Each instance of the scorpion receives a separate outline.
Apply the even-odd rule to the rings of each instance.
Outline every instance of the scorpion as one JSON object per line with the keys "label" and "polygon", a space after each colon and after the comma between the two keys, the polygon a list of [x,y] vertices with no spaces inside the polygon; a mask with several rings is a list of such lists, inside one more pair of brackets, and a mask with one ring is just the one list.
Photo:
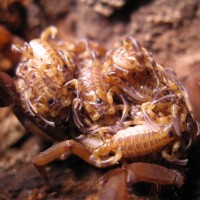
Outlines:
{"label": "scorpion", "polygon": [[[108,52],[104,63],[103,70],[103,74],[104,80],[119,88],[124,92],[128,99],[136,104],[141,106],[141,112],[143,112],[143,117],[146,122],[154,129],[159,125],[155,120],[151,119],[159,112],[167,106],[171,112],[170,119],[166,114],[162,113],[162,118],[158,117],[158,121],[162,121],[166,120],[166,125],[170,120],[173,125],[175,129],[177,134],[180,135],[180,131],[181,127],[180,120],[184,121],[183,116],[186,116],[189,111],[186,109],[181,110],[186,101],[183,94],[187,93],[181,83],[177,81],[176,76],[173,71],[168,68],[165,68],[155,62],[150,53],[137,42],[133,37],[127,36],[123,41],[123,46],[121,46]],[[155,113],[150,111],[159,107]],[[163,108],[160,107],[162,103]],[[180,116],[179,113],[183,113]],[[170,101],[173,103],[168,103]],[[166,106],[164,106],[164,102]]]}
{"label": "scorpion", "polygon": [[139,43],[135,39],[131,37],[126,37],[123,41],[123,45],[117,48],[107,52],[103,68],[103,76],[105,81],[111,83],[119,88],[130,98],[135,101],[141,102],[145,102],[152,99],[153,93],[156,87],[160,82],[161,77],[159,77],[158,70],[154,60],[152,58],[146,49],[141,47]]}
{"label": "scorpion", "polygon": [[50,43],[47,41],[49,37],[55,38],[57,31],[55,27],[52,26],[43,31],[39,39],[35,39],[29,42],[30,43],[25,43],[23,47],[19,47],[18,45],[13,45],[12,48],[13,50],[23,54],[24,61],[19,64],[16,71],[16,86],[20,96],[20,100],[25,102],[21,103],[26,111],[32,115],[37,117],[43,121],[48,125],[53,126],[61,124],[63,120],[67,119],[68,115],[68,108],[71,103],[70,93],[65,85],[65,83],[72,79],[75,68],[75,62],[71,53],[66,51],[65,52],[61,49],[52,47]]}
{"label": "scorpion", "polygon": [[[64,48],[53,40],[57,33],[57,28],[53,26],[50,26],[41,33],[40,38],[32,40],[28,43],[27,42],[22,46],[16,45],[12,45],[12,50],[22,55],[22,61],[18,64],[13,84],[11,78],[3,72],[0,73],[1,79],[2,91],[7,97],[6,99],[2,98],[1,102],[2,106],[7,106],[13,104],[13,109],[20,122],[31,132],[36,134],[46,140],[52,142],[56,140],[62,140],[67,137],[65,133],[68,129],[68,121],[70,113],[71,97],[71,93],[64,84],[73,78],[76,66],[76,62],[73,53],[62,49]],[[52,40],[48,39],[52,37]]]}
{"label": "scorpion", "polygon": [[[43,168],[43,166],[58,158],[67,152],[70,152],[79,157],[88,163],[99,168],[109,167],[115,165],[119,162],[123,162],[124,159],[145,156],[156,152],[160,152],[165,146],[171,146],[178,136],[176,134],[172,126],[170,125],[162,127],[158,131],[154,131],[146,124],[139,125],[120,130],[111,138],[106,137],[106,142],[99,137],[92,135],[80,135],[79,137],[61,142],[51,147],[34,158],[33,163],[43,176],[46,182],[48,183],[48,179],[46,173]],[[128,199],[128,192],[125,185],[129,184],[133,184],[140,181],[164,185],[172,184],[178,187],[182,186],[184,182],[184,177],[178,172],[155,164],[138,162],[140,163],[124,164],[124,167],[115,169],[108,172],[100,179],[99,193],[100,199]],[[112,184],[119,184],[119,181],[122,181],[123,187],[118,191],[108,191]],[[171,162],[175,162],[177,164],[181,164],[181,162],[177,162],[175,153],[174,158],[168,159],[163,152],[162,156]],[[172,152],[176,153],[178,150],[174,144]],[[110,193],[114,193],[112,197],[110,197]],[[196,131],[194,127],[193,134]]]}
{"label": "scorpion", "polygon": [[[80,41],[83,45],[78,44],[78,46],[86,46],[81,51],[76,48],[72,51],[76,52],[77,59],[79,60],[78,73],[78,77],[70,81],[66,84],[68,86],[75,85],[76,91],[77,96],[73,100],[73,105],[74,121],[76,125],[82,132],[86,133],[96,128],[96,131],[93,131],[93,133],[99,130],[97,127],[105,125],[109,121],[108,125],[111,126],[112,124],[111,116],[117,120],[117,117],[114,116],[118,110],[123,110],[121,118],[119,123],[125,120],[128,111],[128,107],[127,102],[124,97],[120,92],[120,91],[116,86],[110,87],[110,85],[103,81],[102,75],[101,71],[102,71],[100,59],[98,60],[95,52],[89,45],[87,41]],[[117,95],[121,99],[122,104],[116,105],[113,98]],[[82,123],[80,117],[84,118]],[[90,128],[84,128],[85,125]],[[106,126],[103,130],[106,131]],[[81,109],[84,108],[85,112]],[[100,52],[97,54],[101,54]]]}
{"label": "scorpion", "polygon": [[[61,46],[51,47],[47,39],[49,36],[45,31],[41,34],[41,38],[30,42],[23,47],[13,47],[17,52],[22,52],[27,60],[23,61],[19,65],[16,75],[20,81],[13,82],[12,78],[1,71],[0,76],[1,89],[7,101],[0,101],[1,106],[6,106],[16,101],[16,97],[15,84],[21,100],[20,104],[26,108],[24,110],[45,122],[51,125],[55,117],[60,115],[61,110],[70,107],[73,112],[73,118],[68,118],[79,128],[77,136],[71,135],[71,139],[63,139],[38,155],[32,159],[33,163],[47,183],[50,183],[44,166],[67,153],[72,153],[95,167],[102,168],[121,164],[122,168],[116,168],[108,172],[100,178],[99,195],[101,200],[110,199],[129,199],[127,184],[134,184],[137,182],[145,182],[163,185],[174,185],[178,187],[182,186],[184,182],[184,176],[179,172],[160,165],[147,162],[139,162],[131,163],[135,158],[147,156],[156,153],[166,160],[172,163],[182,165],[187,164],[187,159],[181,159],[185,156],[185,152],[189,147],[191,142],[199,133],[197,124],[185,100],[185,94],[182,86],[176,79],[172,72],[165,69],[156,63],[150,55],[134,38],[126,37],[124,41],[124,47],[113,50],[107,52],[107,57],[103,66],[100,58],[97,59],[94,52],[86,45],[79,43],[70,49],[67,45]],[[57,116],[53,111],[52,114],[36,108],[42,98],[46,107],[48,101],[48,97],[54,94],[51,90],[59,93],[52,97],[60,99],[59,104],[60,109]],[[34,92],[38,85],[33,85],[37,79],[45,88],[50,90],[45,97],[37,96],[38,93]],[[87,134],[88,130],[84,131],[81,120],[83,115],[83,122],[90,128],[94,128],[93,122],[98,126],[97,131],[93,134]],[[46,83],[42,77],[48,75],[52,81],[58,79],[58,83],[43,85]],[[145,84],[146,79],[134,80],[135,77],[142,77],[143,73],[152,80]],[[120,125],[112,132],[113,124],[117,125],[118,121],[122,121],[124,126]],[[149,90],[149,98],[143,96],[142,89]],[[140,90],[137,92],[131,90],[136,82]],[[118,59],[115,54],[122,51],[124,56]],[[20,84],[20,82],[27,83],[31,89]],[[113,116],[113,121],[105,122],[110,118],[107,116]],[[43,74],[34,78],[30,74]],[[47,52],[43,45],[47,45],[50,52]],[[50,31],[51,35],[54,28],[50,27],[47,32]],[[105,130],[102,138],[101,129]],[[135,51],[127,52],[127,49],[131,49]],[[38,50],[43,50],[43,53],[39,54]],[[178,116],[178,122],[173,119]],[[48,107],[47,111],[51,111],[51,107]],[[62,105],[62,100],[67,103]],[[120,108],[122,112],[116,112]],[[143,89],[141,85],[146,85]],[[59,77],[53,77],[54,74]],[[59,82],[59,88],[56,87]],[[73,90],[71,86],[75,86]],[[55,87],[54,91],[51,87]]]}

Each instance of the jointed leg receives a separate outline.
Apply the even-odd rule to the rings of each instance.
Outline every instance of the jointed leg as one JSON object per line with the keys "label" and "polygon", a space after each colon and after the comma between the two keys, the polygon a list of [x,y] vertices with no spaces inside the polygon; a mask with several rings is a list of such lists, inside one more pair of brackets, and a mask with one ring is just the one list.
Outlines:
{"label": "jointed leg", "polygon": [[86,162],[90,163],[89,159],[90,155],[90,152],[84,148],[81,144],[73,140],[67,140],[65,141],[64,141],[54,145],[48,149],[41,153],[33,159],[33,163],[37,166],[43,166],[49,163],[58,158],[63,154],[69,151],[74,154],[86,161]]}
{"label": "jointed leg", "polygon": [[48,177],[44,168],[44,164],[45,165],[59,158],[64,154],[68,152],[72,152],[71,153],[76,155],[79,157],[80,157],[87,162],[90,163],[89,156],[90,158],[90,152],[77,142],[73,140],[67,140],[54,145],[48,149],[43,152],[42,152],[34,158],[33,159],[32,161],[35,166],[44,179],[47,184],[49,184],[49,182]]}
{"label": "jointed leg", "polygon": [[173,104],[171,110],[172,118],[172,122],[175,130],[178,136],[180,136],[181,129],[180,118],[179,113],[178,115],[179,111],[179,106],[178,106],[175,104]]}
{"label": "jointed leg", "polygon": [[162,153],[162,157],[168,161],[179,165],[186,165],[188,161],[188,159],[182,159],[184,160],[179,159],[174,155],[172,154],[176,153],[174,152],[178,150],[179,146],[179,140],[178,142],[176,141],[173,146],[172,148],[172,152],[171,154],[169,153],[170,151],[169,147],[164,148],[161,153]]}
{"label": "jointed leg", "polygon": [[74,99],[72,103],[73,115],[73,117],[77,127],[79,128],[84,126],[81,121],[79,117],[78,112],[81,110],[82,106],[82,102],[80,97],[80,93],[78,81],[77,79],[72,79],[72,80],[67,82],[65,85],[67,87],[74,86],[76,90],[77,97],[75,98]]}
{"label": "jointed leg", "polygon": [[[117,163],[122,157],[122,152],[120,148],[115,150],[115,153],[112,149],[112,152],[111,149],[109,145],[105,144],[94,150],[90,158],[90,160],[93,164],[94,165],[100,168],[105,167],[111,166]],[[110,156],[110,154],[111,152],[115,154],[112,156]]]}
{"label": "jointed leg", "polygon": [[113,102],[113,97],[115,92],[121,99],[123,103],[123,105],[121,105],[117,108],[121,108],[119,109],[123,110],[122,117],[121,116],[121,121],[125,121],[124,120],[126,117],[128,113],[129,108],[128,104],[123,95],[122,95],[120,90],[115,86],[114,86],[110,88],[108,92],[107,97],[109,104],[111,104],[112,106]]}
{"label": "jointed leg", "polygon": [[[73,113],[73,118],[75,123],[78,128],[83,127],[84,127],[84,125],[81,121],[79,115],[79,108],[81,109],[82,105],[82,102],[81,104],[80,99],[75,98],[72,103]],[[79,107],[77,110],[77,107],[79,103],[80,105]]]}
{"label": "jointed leg", "polygon": [[[77,100],[75,102],[77,103],[74,104],[73,109],[77,109],[78,105],[80,102],[80,93],[78,84],[78,80],[77,79],[73,79],[69,81],[64,85],[67,87],[74,86],[76,90],[77,96],[75,99]],[[79,107],[78,109],[80,110],[82,108]],[[80,106],[82,106],[81,104]]]}
{"label": "jointed leg", "polygon": [[152,111],[154,107],[154,105],[153,105],[149,102],[144,103],[142,105],[142,109],[143,117],[146,123],[155,131],[157,131],[158,127],[156,122],[155,124],[155,121],[151,120],[156,116],[154,112]]}
{"label": "jointed leg", "polygon": [[126,185],[129,184],[134,184],[138,182],[145,182],[163,185],[174,185],[178,187],[181,187],[183,183],[184,179],[182,175],[178,172],[166,168],[158,165],[147,163],[135,163],[124,166],[122,169],[116,169],[112,170],[104,175],[104,176],[100,178],[99,185],[99,191],[100,199],[119,200],[127,200],[129,199],[127,187]]}
{"label": "jointed leg", "polygon": [[43,166],[59,158],[64,154],[68,152],[70,152],[75,155],[79,157],[88,163],[93,165],[97,167],[106,167],[114,164],[121,158],[121,154],[118,153],[120,152],[116,152],[116,155],[103,160],[99,159],[93,159],[92,156],[91,152],[90,152],[81,144],[73,140],[67,140],[65,141],[64,141],[54,145],[48,149],[41,153],[32,160],[33,163],[43,177],[46,183],[49,183],[47,175]]}
{"label": "jointed leg", "polygon": [[67,51],[61,50],[60,49],[59,53],[62,58],[69,69],[71,73],[74,73],[76,66],[74,59],[74,55],[71,53]]}
{"label": "jointed leg", "polygon": [[23,46],[21,46],[17,44],[13,44],[11,48],[12,48],[13,51],[24,55],[27,59],[30,58],[32,58],[32,49],[30,45],[26,42],[25,42]]}

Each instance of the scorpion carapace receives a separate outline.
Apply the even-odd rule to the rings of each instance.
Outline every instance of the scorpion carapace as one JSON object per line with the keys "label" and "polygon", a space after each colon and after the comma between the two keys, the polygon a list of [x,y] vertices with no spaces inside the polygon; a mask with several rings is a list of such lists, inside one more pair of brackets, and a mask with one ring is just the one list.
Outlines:
{"label": "scorpion carapace", "polygon": [[69,106],[71,103],[71,95],[67,88],[65,84],[73,78],[73,71],[75,68],[75,63],[73,59],[73,54],[69,53],[71,52],[64,51],[57,46],[51,46],[50,42],[46,41],[49,36],[53,37],[56,31],[54,27],[50,27],[41,34],[41,38],[32,40],[29,44],[25,43],[23,47],[19,47],[15,45],[12,46],[14,50],[22,53],[23,57],[23,61],[19,65],[16,72],[16,82],[17,90],[19,94],[21,102],[25,110],[34,116],[39,118],[46,123],[53,126],[57,124],[61,124],[69,115],[68,110]]}
{"label": "scorpion carapace", "polygon": [[[24,115],[25,112],[51,126],[58,125],[62,129],[67,118],[71,124],[65,134],[69,139],[59,142],[37,156],[33,159],[33,163],[48,183],[48,179],[43,166],[69,153],[74,154],[96,167],[105,167],[122,164],[122,168],[113,169],[100,179],[99,196],[101,200],[107,199],[112,200],[121,199],[125,200],[129,198],[126,184],[133,184],[140,181],[164,185],[172,184],[179,187],[183,185],[184,179],[181,173],[162,166],[167,161],[175,165],[186,165],[188,160],[186,152],[199,132],[199,127],[193,117],[192,110],[187,104],[187,95],[182,84],[178,81],[174,72],[170,69],[157,64],[153,59],[151,54],[132,37],[126,36],[121,47],[106,51],[100,46],[86,40],[80,40],[74,43],[51,41],[48,36],[54,37],[57,31],[56,27],[49,27],[42,33],[40,38],[31,41],[22,47],[14,46],[15,50],[23,54],[22,62],[18,66],[16,74],[16,89],[20,98],[18,102]],[[10,92],[4,92],[8,97],[8,102],[1,102],[4,106],[17,100],[12,81],[2,73],[0,77],[0,81],[3,85],[3,91],[7,88]],[[132,163],[137,157],[144,162]],[[71,110],[73,115],[68,115]],[[114,187],[120,187],[120,191]],[[11,84],[6,87],[6,83]],[[73,133],[77,130],[77,134]]]}
{"label": "scorpion carapace", "polygon": [[[0,72],[0,94],[1,92],[0,99],[0,107],[3,107],[8,106],[14,103],[17,97],[16,94],[16,88],[14,83],[11,77],[5,73],[4,72]],[[7,96],[6,97],[6,98],[3,97]]]}

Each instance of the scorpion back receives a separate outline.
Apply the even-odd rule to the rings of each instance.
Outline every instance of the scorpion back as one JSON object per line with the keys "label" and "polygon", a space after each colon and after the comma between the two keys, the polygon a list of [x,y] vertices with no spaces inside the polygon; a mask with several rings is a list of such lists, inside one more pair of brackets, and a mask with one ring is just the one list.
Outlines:
{"label": "scorpion back", "polygon": [[[73,78],[73,69],[75,65],[73,59],[73,55],[68,52],[63,51],[63,49],[59,49],[59,46],[52,47],[49,41],[45,41],[43,38],[30,41],[30,43],[25,43],[23,47],[13,46],[13,49],[23,54],[24,61],[20,63],[17,69],[16,75],[17,75],[16,83],[18,90],[22,103],[27,111],[43,120],[46,123],[50,125],[55,125],[54,122],[59,123],[67,118],[68,114],[67,111],[68,107],[71,103],[71,99],[70,94],[65,84],[67,82]],[[49,28],[41,35],[45,38],[47,37],[44,33],[49,34]]]}

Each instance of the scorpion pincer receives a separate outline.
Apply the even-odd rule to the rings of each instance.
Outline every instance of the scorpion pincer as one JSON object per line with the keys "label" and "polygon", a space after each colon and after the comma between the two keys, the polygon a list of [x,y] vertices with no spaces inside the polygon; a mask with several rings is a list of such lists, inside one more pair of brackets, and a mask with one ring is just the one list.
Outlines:
{"label": "scorpion pincer", "polygon": [[[43,166],[67,152],[71,152],[89,163],[99,168],[111,166],[123,161],[124,159],[144,156],[155,152],[159,153],[162,149],[170,144],[175,144],[177,137],[173,127],[170,125],[160,128],[156,131],[152,130],[147,124],[143,124],[121,130],[118,131],[114,136],[106,138],[106,141],[103,141],[100,136],[91,135],[82,135],[74,139],[61,142],[41,153],[33,159],[33,162],[40,172]],[[122,185],[124,189],[120,192],[127,197],[120,197],[123,199],[128,199],[128,192],[125,184],[133,184],[140,181],[153,183],[166,185],[167,184],[172,184],[181,187],[184,179],[180,173],[155,164],[145,163],[133,163],[131,164],[127,164],[121,169],[117,168],[112,170],[103,176],[100,180],[99,194],[101,199],[106,199],[111,196],[106,191],[107,186],[118,184],[118,180],[122,181]],[[186,164],[187,160],[181,160],[175,155],[170,155],[166,152],[161,154],[170,162]],[[47,177],[42,170],[42,174],[46,181],[48,181]],[[174,146],[171,151],[178,150]],[[113,191],[115,196],[119,192]],[[110,199],[117,199],[119,198],[113,197]],[[170,159],[165,155],[169,155],[171,159]],[[121,174],[122,178],[117,177]]]}
{"label": "scorpion pincer", "polygon": [[[98,45],[91,45],[86,42],[80,42],[69,47],[50,40],[49,36],[54,38],[57,31],[56,27],[49,27],[42,33],[40,38],[26,43],[23,47],[13,46],[14,51],[22,53],[22,61],[17,68],[16,89],[20,99],[19,105],[27,112],[35,118],[39,119],[51,126],[62,125],[58,127],[50,127],[63,129],[70,108],[73,113],[72,125],[68,127],[75,131],[74,126],[78,127],[77,137],[70,133],[70,139],[65,140],[68,135],[62,137],[62,141],[55,144],[32,159],[34,164],[48,184],[49,180],[43,166],[62,156],[71,153],[83,159],[88,163],[100,168],[121,164],[123,168],[116,168],[107,173],[100,179],[99,198],[103,200],[125,200],[129,199],[127,184],[133,184],[140,181],[164,185],[170,184],[181,187],[185,181],[182,174],[174,170],[168,169],[160,164],[166,160],[173,164],[187,165],[186,151],[199,132],[199,129],[187,104],[184,88],[177,80],[173,72],[157,64],[145,48],[141,47],[134,38],[126,37],[122,46],[108,52],[105,63],[99,58],[104,56],[104,50]],[[0,83],[4,86],[0,88],[8,99],[7,103],[0,98],[1,105],[6,106],[16,101],[15,86],[11,78],[7,77],[4,73],[0,73]],[[138,158],[148,159],[144,162],[129,163]],[[150,161],[156,162],[155,155],[159,158],[159,164],[151,164]]]}

